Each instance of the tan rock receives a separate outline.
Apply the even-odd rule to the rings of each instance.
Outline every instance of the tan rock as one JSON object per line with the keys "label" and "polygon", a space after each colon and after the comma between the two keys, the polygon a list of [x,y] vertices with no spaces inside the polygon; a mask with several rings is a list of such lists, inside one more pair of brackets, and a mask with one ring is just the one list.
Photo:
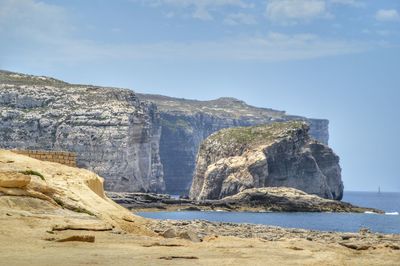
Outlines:
{"label": "tan rock", "polygon": [[10,171],[6,171],[8,172],[0,172],[0,187],[11,188],[21,188],[26,186],[30,183],[31,179],[31,177],[27,175],[25,175],[21,173]]}
{"label": "tan rock", "polygon": [[177,231],[176,233],[175,229],[169,228],[171,229],[168,229],[161,234],[163,237],[168,238],[173,238],[177,237]]}
{"label": "tan rock", "polygon": [[180,238],[189,240],[193,242],[201,242],[201,240],[196,233],[195,233],[191,231],[183,231],[185,232],[181,232],[179,235]]}

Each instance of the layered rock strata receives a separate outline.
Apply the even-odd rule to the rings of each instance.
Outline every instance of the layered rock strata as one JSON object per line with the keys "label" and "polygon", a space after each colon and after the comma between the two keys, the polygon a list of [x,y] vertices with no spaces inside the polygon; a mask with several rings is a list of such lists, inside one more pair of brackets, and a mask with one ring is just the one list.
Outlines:
{"label": "layered rock strata", "polygon": [[266,108],[260,108],[249,105],[242,101],[232,98],[221,98],[209,101],[202,101],[181,99],[157,95],[142,94],[138,94],[140,99],[156,104],[160,113],[162,129],[160,143],[160,156],[164,169],[164,178],[166,185],[166,192],[178,195],[187,195],[190,188],[195,167],[196,156],[201,142],[211,134],[221,129],[242,126],[248,126],[264,124],[269,124],[278,121],[286,121],[299,120],[304,121],[309,124],[311,136],[321,142],[327,144],[329,139],[329,121],[322,119],[310,119],[302,117],[288,115],[284,112]]}
{"label": "layered rock strata", "polygon": [[265,187],[290,187],[298,189],[310,194],[314,194],[324,198],[341,200],[343,193],[343,186],[341,178],[341,169],[339,163],[339,158],[329,147],[310,138],[308,133],[309,127],[306,123],[299,121],[292,121],[260,126],[224,129],[210,136],[202,143],[198,154],[196,168],[190,192],[190,198],[198,200],[213,199],[219,199],[236,194],[246,189]]}
{"label": "layered rock strata", "polygon": [[105,196],[103,185],[104,179],[90,171],[64,165],[58,163],[42,161],[4,150],[0,150],[0,213],[13,217],[17,217],[24,222],[30,219],[33,224],[30,229],[36,228],[37,224],[45,224],[52,232],[68,230],[85,231],[103,231],[122,230],[134,232],[149,232],[140,226],[141,218],[134,215]]}
{"label": "layered rock strata", "polygon": [[10,149],[65,151],[78,153],[77,165],[92,170],[105,177],[105,186],[107,190],[120,191],[142,191],[161,192],[166,188],[167,193],[188,195],[195,166],[195,161],[200,143],[211,134],[223,128],[271,123],[275,121],[297,120],[306,121],[310,126],[310,135],[324,143],[329,142],[328,121],[287,115],[284,111],[253,107],[233,98],[222,98],[210,101],[200,101],[180,99],[154,95],[136,94],[129,90],[82,85],[74,85],[52,78],[0,71],[0,137],[3,141],[0,147]]}
{"label": "layered rock strata", "polygon": [[162,191],[165,187],[163,179],[163,170],[159,155],[159,142],[161,131],[158,114],[154,105],[140,101],[132,90],[124,89],[108,88],[88,86],[73,85],[45,77],[40,77],[4,72],[0,72],[0,147],[7,149],[41,150],[56,151],[67,151],[77,153],[77,166],[96,172],[105,178],[105,186],[107,190],[122,191]]}

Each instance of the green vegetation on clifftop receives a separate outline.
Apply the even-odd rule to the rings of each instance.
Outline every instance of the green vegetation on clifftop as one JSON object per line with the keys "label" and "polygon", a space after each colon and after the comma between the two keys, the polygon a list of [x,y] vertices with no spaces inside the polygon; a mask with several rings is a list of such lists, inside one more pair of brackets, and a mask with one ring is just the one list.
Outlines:
{"label": "green vegetation on clifftop", "polygon": [[300,121],[290,121],[288,122],[278,122],[266,125],[255,126],[251,127],[241,127],[224,129],[217,132],[209,137],[206,141],[212,142],[216,142],[224,144],[232,143],[239,144],[245,144],[251,146],[258,144],[268,144],[276,140],[276,139],[288,136],[291,133],[300,129],[308,129],[307,123]]}

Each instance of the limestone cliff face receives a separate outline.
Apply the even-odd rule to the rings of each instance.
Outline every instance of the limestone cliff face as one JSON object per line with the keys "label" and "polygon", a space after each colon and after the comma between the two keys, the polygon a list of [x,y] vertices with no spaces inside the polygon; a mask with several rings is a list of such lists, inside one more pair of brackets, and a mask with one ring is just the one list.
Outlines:
{"label": "limestone cliff face", "polygon": [[327,144],[329,139],[329,135],[328,131],[329,121],[321,119],[308,119],[303,117],[286,115],[286,112],[263,108],[259,108],[248,105],[244,102],[233,98],[221,98],[216,100],[206,101],[202,101],[181,99],[157,95],[138,94],[139,98],[156,104],[160,113],[162,128],[160,144],[160,155],[164,170],[164,178],[166,185],[166,192],[173,194],[187,194],[190,188],[195,167],[196,156],[201,142],[211,134],[221,129],[242,126],[248,126],[272,123],[276,121],[288,121],[297,120],[306,121],[310,126],[310,135],[321,142]]}
{"label": "limestone cliff face", "polygon": [[342,199],[343,187],[341,176],[341,169],[339,165],[339,157],[327,146],[310,138],[308,125],[301,121],[292,121],[290,122],[281,122],[262,126],[225,129],[213,134],[202,143],[198,154],[196,168],[190,192],[190,198],[198,200],[211,199],[218,199],[235,194],[248,188],[269,187],[291,187],[328,199]]}
{"label": "limestone cliff face", "polygon": [[187,194],[190,188],[195,167],[195,162],[200,143],[211,134],[223,128],[267,124],[277,121],[302,120],[310,124],[310,135],[324,143],[328,143],[328,121],[287,115],[284,111],[253,107],[239,100],[231,98],[222,98],[210,101],[187,100],[155,95],[136,94],[129,90],[81,85],[72,85],[56,79],[0,71],[0,147],[10,148],[72,151],[78,153],[78,166],[89,169],[106,178],[105,186],[107,190],[122,191],[143,191],[160,192],[166,188],[166,192],[173,194]]}
{"label": "limestone cliff face", "polygon": [[105,178],[105,189],[119,191],[162,191],[165,187],[163,179],[163,170],[159,155],[159,142],[161,131],[159,117],[153,104],[141,102],[131,90],[72,85],[54,79],[4,72],[0,72],[0,147],[8,149],[30,149],[71,151],[77,153],[77,166],[91,170]]}

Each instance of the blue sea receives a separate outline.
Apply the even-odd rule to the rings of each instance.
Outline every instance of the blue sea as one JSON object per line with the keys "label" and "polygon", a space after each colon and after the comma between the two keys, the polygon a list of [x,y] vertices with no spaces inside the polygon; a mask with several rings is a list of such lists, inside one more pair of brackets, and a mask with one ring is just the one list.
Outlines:
{"label": "blue sea", "polygon": [[186,211],[164,212],[141,212],[137,214],[147,218],[179,220],[205,220],[219,222],[250,223],[255,224],[261,224],[291,228],[299,228],[324,231],[356,232],[361,228],[368,228],[374,232],[400,234],[400,193],[355,192],[345,192],[343,200],[359,206],[376,208],[385,211],[387,214],[355,213],[272,213],[240,212],[208,211]]}

